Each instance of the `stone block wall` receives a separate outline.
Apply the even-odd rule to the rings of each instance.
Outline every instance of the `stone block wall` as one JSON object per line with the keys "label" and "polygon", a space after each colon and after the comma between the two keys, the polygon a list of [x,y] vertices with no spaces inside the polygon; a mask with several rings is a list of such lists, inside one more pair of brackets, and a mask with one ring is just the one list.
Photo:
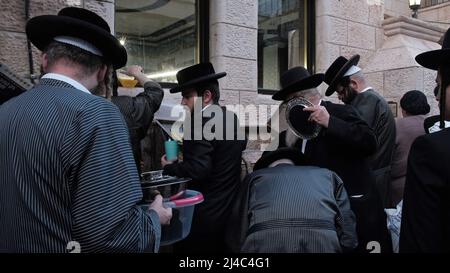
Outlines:
{"label": "stone block wall", "polygon": [[257,39],[258,17],[258,2],[253,0],[244,0],[240,1],[230,0],[223,0],[219,1],[213,0],[210,5],[210,60],[217,71],[227,71],[227,76],[219,80],[221,91],[221,96],[220,103],[224,105],[229,104],[247,104],[256,102],[257,92]]}
{"label": "stone block wall", "polygon": [[[383,45],[384,37],[381,23],[383,19],[384,6],[383,1],[375,0],[369,0],[365,1],[357,0],[328,0],[324,1],[318,0],[316,3],[316,72],[324,72],[335,59],[341,55],[346,57],[350,57],[355,54],[361,54],[361,59],[359,65],[364,67],[374,52]],[[327,86],[323,84],[319,88],[323,94]]]}
{"label": "stone block wall", "polygon": [[[8,67],[12,71],[24,79],[30,79],[30,71],[27,44],[27,40],[25,32],[26,19],[25,14],[25,1],[15,0],[0,0],[0,17],[2,21],[0,25],[0,62]],[[98,13],[101,16],[107,21],[112,29],[114,29],[114,0],[106,0],[102,1],[94,0],[30,0],[29,13],[30,18],[40,15],[49,14],[56,14],[62,7],[71,6],[83,7]],[[34,69],[34,74],[39,74],[40,55],[40,51],[32,45]]]}
{"label": "stone block wall", "polygon": [[[439,5],[419,9],[418,14],[418,19],[422,19],[420,20],[435,22],[435,24],[439,25],[446,28],[450,27],[450,25],[444,23],[449,23],[450,21],[450,2],[446,2]],[[440,23],[437,22],[442,22]]]}
{"label": "stone block wall", "polygon": [[384,0],[384,12],[386,17],[390,17],[390,16],[394,17],[401,16],[407,16],[407,17],[411,16],[412,12],[410,8],[409,7],[409,1],[405,0]]}

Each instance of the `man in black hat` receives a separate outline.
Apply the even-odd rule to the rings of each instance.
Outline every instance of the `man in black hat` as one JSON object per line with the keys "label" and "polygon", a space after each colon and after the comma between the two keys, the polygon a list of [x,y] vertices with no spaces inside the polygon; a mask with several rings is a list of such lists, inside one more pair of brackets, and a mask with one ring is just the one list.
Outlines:
{"label": "man in black hat", "polygon": [[377,148],[375,153],[371,159],[371,167],[375,176],[376,186],[385,207],[389,204],[388,196],[391,164],[395,143],[396,133],[395,120],[390,108],[384,98],[368,85],[361,69],[357,66],[360,56],[356,55],[347,60],[345,57],[339,56],[325,72],[324,80],[329,86],[326,91],[326,96],[330,96],[336,91],[339,99],[345,103],[354,106],[361,116],[374,131],[377,141]]}
{"label": "man in black hat", "polygon": [[[375,140],[373,133],[352,107],[337,104],[322,100],[319,91],[315,88],[323,82],[323,74],[310,75],[304,67],[295,67],[283,73],[280,80],[282,89],[272,96],[273,100],[282,100],[284,105],[294,99],[300,97],[310,102],[313,106],[304,108],[303,112],[308,114],[301,120],[291,122],[296,124],[292,127],[307,127],[300,124],[318,123],[322,128],[317,137],[311,138],[298,136],[302,129],[290,128],[280,134],[280,147],[298,147],[299,151],[304,154],[308,164],[330,169],[338,174],[343,180],[350,195],[360,195],[364,193],[371,176],[369,171],[364,164],[366,158],[374,152]],[[292,115],[299,118],[299,112]]]}
{"label": "man in black hat", "polygon": [[110,32],[107,23],[99,16],[85,9],[70,7],[62,9],[57,15],[46,15],[34,17],[27,22],[26,33],[31,42],[42,51],[42,69],[45,74],[34,88],[2,105],[0,109],[0,163],[0,185],[2,189],[0,195],[0,252],[155,252],[159,249],[160,224],[168,223],[171,217],[171,210],[162,207],[162,196],[158,196],[148,210],[138,205],[142,198],[142,190],[128,139],[127,128],[119,111],[111,102],[90,93],[96,90],[105,89],[108,66],[118,68],[125,65],[127,58],[126,50]]}
{"label": "man in black hat", "polygon": [[[403,208],[400,238],[400,252],[406,253],[423,252],[433,253],[442,252],[450,252],[450,207],[449,203],[450,197],[450,169],[448,165],[450,154],[450,128],[445,128],[438,132],[418,137],[413,143],[409,154],[403,202]],[[446,32],[441,49],[430,51],[420,54],[415,58],[418,63],[428,69],[437,70],[437,83],[440,88],[440,101],[441,128],[444,128],[444,121],[450,121],[450,29]]]}
{"label": "man in black hat", "polygon": [[141,163],[142,159],[141,146],[141,142],[145,137],[154,117],[155,112],[159,109],[164,96],[164,91],[158,83],[146,77],[141,66],[137,65],[129,65],[123,73],[134,77],[145,90],[134,97],[126,96],[119,96],[117,92],[118,88],[118,82],[117,75],[114,71],[113,78],[113,95],[110,100],[118,107],[124,118],[127,125],[130,137],[130,141],[132,148],[135,161],[139,173],[141,173]]}
{"label": "man in black hat", "polygon": [[[369,165],[368,158],[374,153],[376,146],[376,140],[373,132],[353,107],[321,100],[321,96],[316,87],[323,82],[323,74],[310,75],[304,67],[296,67],[285,72],[280,79],[282,89],[271,97],[276,100],[282,100],[287,104],[297,97],[301,97],[311,102],[314,107],[308,107],[303,110],[312,113],[308,116],[304,116],[304,122],[293,119],[291,124],[295,128],[290,128],[280,134],[280,147],[295,147],[305,155],[306,164],[329,169],[337,173],[342,180],[349,195],[352,208],[356,216],[359,242],[358,251],[365,252],[368,241],[381,241],[382,251],[388,251],[390,247],[385,222],[385,217],[381,203],[370,194],[374,183],[372,174]],[[294,130],[299,131],[306,127],[301,125],[310,122],[317,122],[322,128],[320,133],[312,139],[301,138],[296,136]],[[295,106],[291,115],[299,116]]]}
{"label": "man in black hat", "polygon": [[189,177],[193,180],[187,187],[200,191],[204,196],[205,201],[195,207],[192,226],[189,236],[175,247],[176,252],[192,252],[215,253],[225,251],[224,240],[225,229],[233,199],[240,181],[242,151],[247,147],[245,137],[239,130],[239,121],[235,114],[228,111],[224,107],[220,107],[218,103],[220,95],[218,79],[225,76],[226,72],[216,73],[211,63],[202,63],[180,70],[177,74],[178,86],[170,90],[171,93],[182,92],[182,102],[190,113],[186,117],[183,130],[183,162],[168,162],[164,155],[161,161],[165,174],[181,177]]}
{"label": "man in black hat", "polygon": [[350,203],[342,180],[333,172],[327,169],[310,166],[305,166],[305,157],[294,148],[281,148],[266,154],[257,161],[254,167],[254,172],[245,178],[236,197],[232,215],[227,233],[228,237],[227,243],[233,252],[270,253],[339,253],[353,250],[358,245],[355,217],[350,207]]}

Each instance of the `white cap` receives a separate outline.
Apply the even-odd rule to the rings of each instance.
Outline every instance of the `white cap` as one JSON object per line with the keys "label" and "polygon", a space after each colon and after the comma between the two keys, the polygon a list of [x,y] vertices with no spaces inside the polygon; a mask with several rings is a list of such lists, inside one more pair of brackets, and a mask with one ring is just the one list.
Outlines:
{"label": "white cap", "polygon": [[350,67],[348,71],[344,74],[344,77],[353,75],[360,71],[362,71],[360,70],[362,69],[357,66],[354,65]]}
{"label": "white cap", "polygon": [[99,49],[92,44],[82,39],[76,37],[68,36],[58,36],[54,38],[54,40],[59,42],[72,45],[87,51],[95,55],[102,57],[103,55]]}

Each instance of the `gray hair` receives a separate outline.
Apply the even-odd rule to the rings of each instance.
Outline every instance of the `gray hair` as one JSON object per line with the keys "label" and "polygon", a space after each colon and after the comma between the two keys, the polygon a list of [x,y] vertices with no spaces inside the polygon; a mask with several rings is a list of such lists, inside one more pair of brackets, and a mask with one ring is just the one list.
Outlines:
{"label": "gray hair", "polygon": [[317,96],[321,97],[321,95],[317,88],[310,88],[312,89],[301,90],[303,91],[298,91],[287,96],[286,100],[284,101],[287,101],[292,98],[297,97],[301,97],[299,96],[306,98],[306,99]]}

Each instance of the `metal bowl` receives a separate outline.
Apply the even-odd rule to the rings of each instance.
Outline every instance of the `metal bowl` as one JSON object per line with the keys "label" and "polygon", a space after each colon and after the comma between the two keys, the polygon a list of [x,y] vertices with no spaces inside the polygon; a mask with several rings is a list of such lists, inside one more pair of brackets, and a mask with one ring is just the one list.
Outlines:
{"label": "metal bowl", "polygon": [[143,203],[149,203],[153,202],[154,198],[157,194],[161,194],[164,199],[168,201],[171,197],[173,198],[183,193],[187,188],[187,183],[192,179],[188,178],[180,178],[173,176],[163,175],[161,171],[146,172],[141,174],[141,184],[143,192]]}

